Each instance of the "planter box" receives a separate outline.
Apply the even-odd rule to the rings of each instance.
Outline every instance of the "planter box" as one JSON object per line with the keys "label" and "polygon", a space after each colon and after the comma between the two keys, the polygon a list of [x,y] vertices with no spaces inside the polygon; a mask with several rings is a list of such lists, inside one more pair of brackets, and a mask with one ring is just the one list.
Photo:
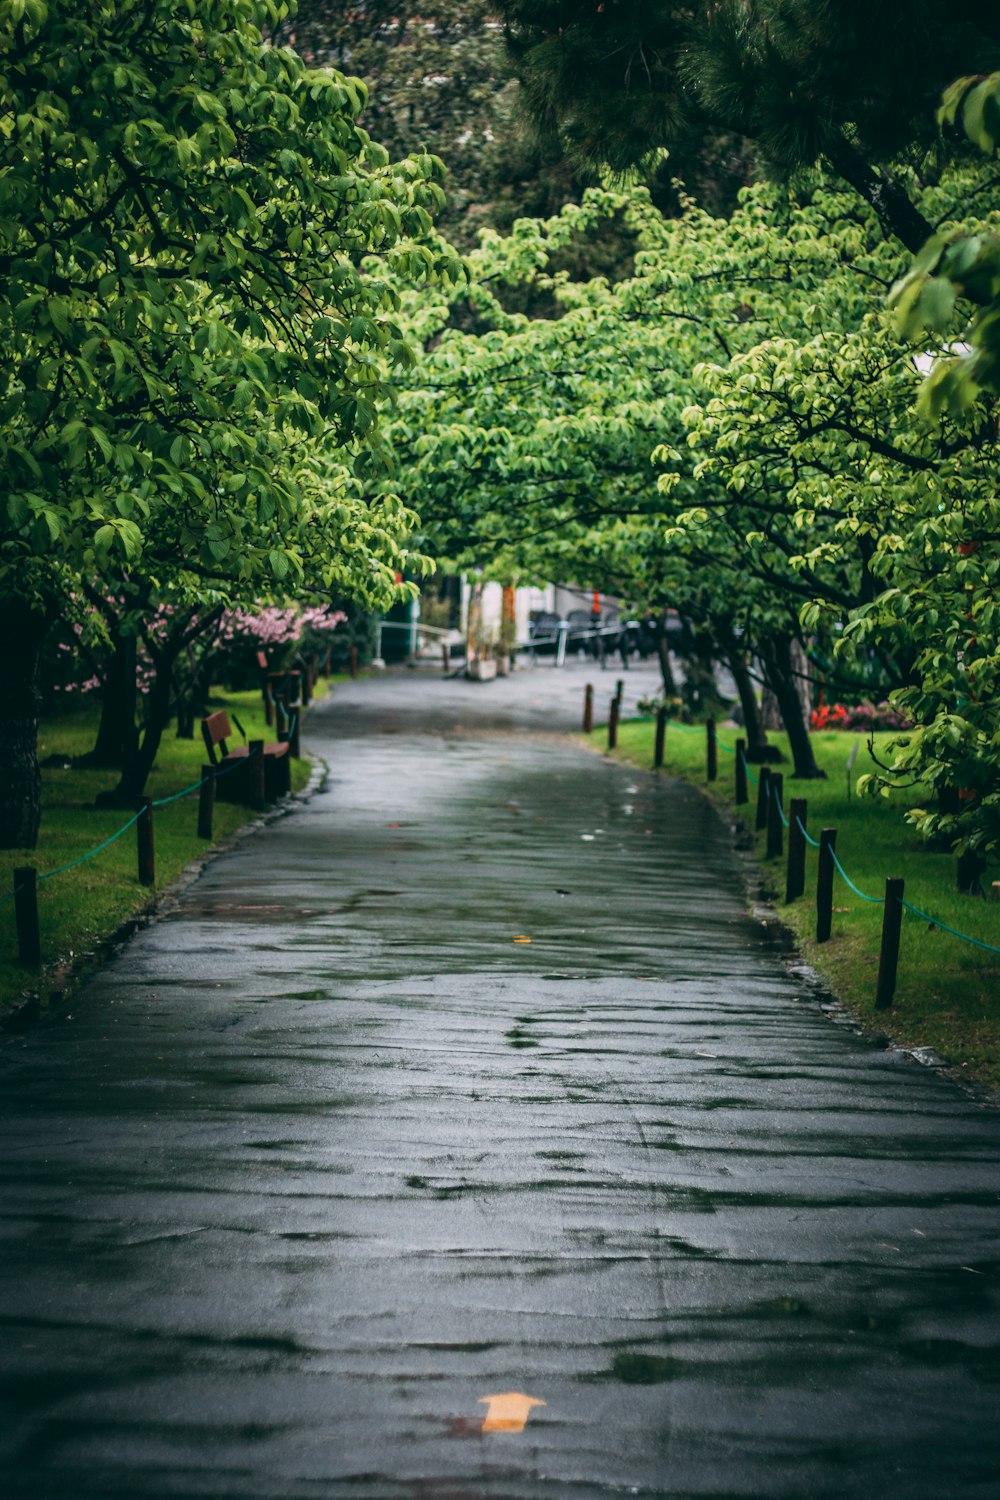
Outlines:
{"label": "planter box", "polygon": [[488,681],[494,679],[497,675],[497,664],[495,660],[491,659],[475,659],[469,662],[467,669],[467,674],[470,679],[480,681]]}

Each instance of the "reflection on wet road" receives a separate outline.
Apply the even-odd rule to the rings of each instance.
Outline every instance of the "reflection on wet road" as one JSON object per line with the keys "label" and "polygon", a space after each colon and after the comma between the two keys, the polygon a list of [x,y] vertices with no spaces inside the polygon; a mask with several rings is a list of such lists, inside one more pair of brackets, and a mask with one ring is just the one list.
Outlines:
{"label": "reflection on wet road", "polygon": [[997,1490],[999,1114],[977,1107],[940,1079],[831,1025],[746,919],[727,834],[695,792],[632,774],[554,737],[493,732],[574,724],[582,682],[578,669],[553,703],[542,671],[492,690],[405,677],[359,684],[313,714],[309,738],[333,766],[328,790],[215,862],[167,919],[145,931],[56,1019],[0,1052],[3,1493],[21,1500],[187,1496],[340,1500],[511,1500],[753,1496],[995,1500]]}

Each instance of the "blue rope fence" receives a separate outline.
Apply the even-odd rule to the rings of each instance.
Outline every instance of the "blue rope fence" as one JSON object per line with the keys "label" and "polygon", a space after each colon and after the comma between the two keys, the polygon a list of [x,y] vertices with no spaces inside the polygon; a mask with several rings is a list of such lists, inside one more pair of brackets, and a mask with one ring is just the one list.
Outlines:
{"label": "blue rope fence", "polygon": [[942,922],[939,918],[931,916],[907,901],[902,899],[900,903],[904,909],[924,920],[933,928],[939,929],[959,938],[964,941],[988,952],[1000,954],[1000,947],[989,944],[961,932]]}
{"label": "blue rope fence", "polygon": [[759,785],[759,779],[751,770],[744,751],[740,749],[740,758],[745,774],[752,784]]}
{"label": "blue rope fence", "polygon": [[[1000,955],[1000,947],[962,932],[900,897],[900,905],[911,914],[928,923],[930,928],[945,932],[983,951]],[[860,899],[871,905],[885,905],[885,898],[868,895],[857,886],[847,873],[832,846],[827,846],[836,870],[849,889]],[[729,754],[738,754],[748,781],[759,786],[759,779],[751,770],[743,747],[735,747],[728,745],[716,737],[716,744]],[[768,789],[769,794],[774,800],[782,825],[787,830],[790,826],[775,785],[771,783]],[[820,849],[821,843],[810,835],[801,818],[796,816],[796,822],[799,832],[810,847]],[[683,724],[675,720],[668,720],[669,726],[690,733],[700,733],[702,726]]]}
{"label": "blue rope fence", "polygon": [[[40,883],[77,868],[103,852],[137,824],[147,811],[143,806],[130,819],[107,838],[82,855],[55,869],[37,873],[35,882]],[[152,808],[163,807],[199,791],[208,781],[209,777],[202,777],[179,792],[153,801]],[[215,780],[247,765],[253,756],[247,755],[222,768],[215,771]],[[0,900],[0,908],[15,899],[26,888],[21,885]]]}
{"label": "blue rope fence", "polygon": [[817,849],[821,847],[819,841],[811,837],[802,821],[800,817],[796,816],[796,822],[800,832],[808,845]]}
{"label": "blue rope fence", "polygon": [[830,847],[829,852],[835,866],[841,877],[851,890],[861,899],[871,904],[884,905],[885,897],[872,897],[863,892],[849,877],[843,867],[834,849]]}
{"label": "blue rope fence", "polygon": [[769,781],[768,790],[776,805],[777,811],[783,827],[787,830],[789,827],[789,821],[783,810],[781,799],[778,794],[777,789],[773,781]]}

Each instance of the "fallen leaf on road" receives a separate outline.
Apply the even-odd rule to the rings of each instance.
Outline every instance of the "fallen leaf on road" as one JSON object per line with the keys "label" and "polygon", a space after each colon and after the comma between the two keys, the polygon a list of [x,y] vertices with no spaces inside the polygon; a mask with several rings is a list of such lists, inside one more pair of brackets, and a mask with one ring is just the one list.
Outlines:
{"label": "fallen leaf on road", "polygon": [[519,944],[530,944],[532,941],[532,937],[525,935],[517,935],[513,938],[513,942]]}
{"label": "fallen leaf on road", "polygon": [[543,1401],[518,1392],[510,1392],[501,1394],[479,1398],[481,1403],[488,1405],[487,1414],[481,1425],[483,1433],[494,1431],[523,1432],[532,1409],[547,1404]]}

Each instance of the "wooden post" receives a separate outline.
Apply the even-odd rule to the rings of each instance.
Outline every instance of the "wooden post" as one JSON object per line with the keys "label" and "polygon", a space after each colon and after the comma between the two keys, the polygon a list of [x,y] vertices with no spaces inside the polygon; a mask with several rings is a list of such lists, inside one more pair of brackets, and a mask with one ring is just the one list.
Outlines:
{"label": "wooden post", "polygon": [[36,965],[41,961],[40,934],[37,901],[37,873],[35,867],[16,867],[13,871],[15,917],[18,945],[18,957],[21,962]]}
{"label": "wooden post", "polygon": [[323,674],[328,680],[332,674],[332,648],[327,648],[324,659],[323,670]]}
{"label": "wooden post", "polygon": [[608,750],[616,749],[620,708],[618,696],[616,696],[611,699],[608,724]]}
{"label": "wooden post", "polygon": [[714,719],[708,719],[706,723],[706,773],[708,782],[713,782],[717,779],[718,771],[718,753],[716,727]]}
{"label": "wooden post", "polygon": [[265,775],[264,744],[263,740],[251,740],[248,745],[247,772],[249,779],[249,796],[251,804],[256,810],[262,810],[266,804],[265,789]]}
{"label": "wooden post", "polygon": [[832,855],[836,845],[837,831],[833,828],[825,828],[821,831],[818,858],[816,893],[817,911],[816,939],[817,943],[828,941],[831,935],[834,874],[834,863]]}
{"label": "wooden post", "polygon": [[202,766],[202,782],[200,786],[197,837],[211,841],[213,835],[213,819],[215,800],[216,769],[214,765]]}
{"label": "wooden post", "polygon": [[593,710],[594,690],[592,684],[588,683],[585,687],[584,705],[583,714],[583,733],[590,734],[593,728]]}
{"label": "wooden post", "polygon": [[746,756],[746,741],[741,739],[736,741],[734,770],[735,774],[735,805],[745,805],[749,801]]}
{"label": "wooden post", "polygon": [[769,802],[767,828],[767,858],[779,858],[783,852],[783,830],[782,813],[783,773],[772,772],[769,781]]}
{"label": "wooden post", "polygon": [[284,700],[280,695],[275,701],[277,721],[276,725],[277,739],[282,743],[288,739],[289,714]]}
{"label": "wooden post", "polygon": [[622,702],[624,689],[624,680],[619,678],[616,682],[616,693],[615,695],[618,700],[620,708]]}
{"label": "wooden post", "polygon": [[289,753],[293,758],[300,759],[300,713],[298,708],[291,708],[290,713],[289,728],[288,733]]}
{"label": "wooden post", "polygon": [[311,702],[312,697],[311,688],[311,673],[308,663],[305,663],[301,675],[301,700],[304,705],[308,706]]}
{"label": "wooden post", "polygon": [[658,709],[656,719],[654,754],[654,769],[659,769],[663,766],[665,747],[665,737],[668,719],[667,707],[662,704]]}
{"label": "wooden post", "polygon": [[273,726],[275,717],[274,702],[270,681],[265,679],[262,690],[264,704],[265,722],[268,727]]}
{"label": "wooden post", "polygon": [[443,642],[441,647],[442,653],[442,670],[446,675],[450,670],[450,649],[447,642]]}
{"label": "wooden post", "polygon": [[153,817],[153,799],[147,796],[138,799],[137,804],[138,818],[136,824],[137,831],[138,881],[145,886],[155,886],[155,855]]}
{"label": "wooden post", "polygon": [[767,827],[769,800],[769,782],[771,774],[769,767],[765,766],[760,769],[758,781],[758,793],[755,824],[756,830],[761,830]]}
{"label": "wooden post", "polygon": [[806,824],[807,812],[807,801],[803,799],[792,799],[790,805],[789,824],[788,859],[786,878],[786,904],[790,903],[802,896],[805,890],[806,841],[803,830]]}
{"label": "wooden post", "polygon": [[351,679],[357,678],[358,664],[358,656],[357,647],[352,644],[349,649],[349,668]]}
{"label": "wooden post", "polygon": [[903,878],[888,878],[886,882],[881,945],[875,1004],[876,1009],[891,1008],[896,984],[903,910],[903,900],[905,884]]}

